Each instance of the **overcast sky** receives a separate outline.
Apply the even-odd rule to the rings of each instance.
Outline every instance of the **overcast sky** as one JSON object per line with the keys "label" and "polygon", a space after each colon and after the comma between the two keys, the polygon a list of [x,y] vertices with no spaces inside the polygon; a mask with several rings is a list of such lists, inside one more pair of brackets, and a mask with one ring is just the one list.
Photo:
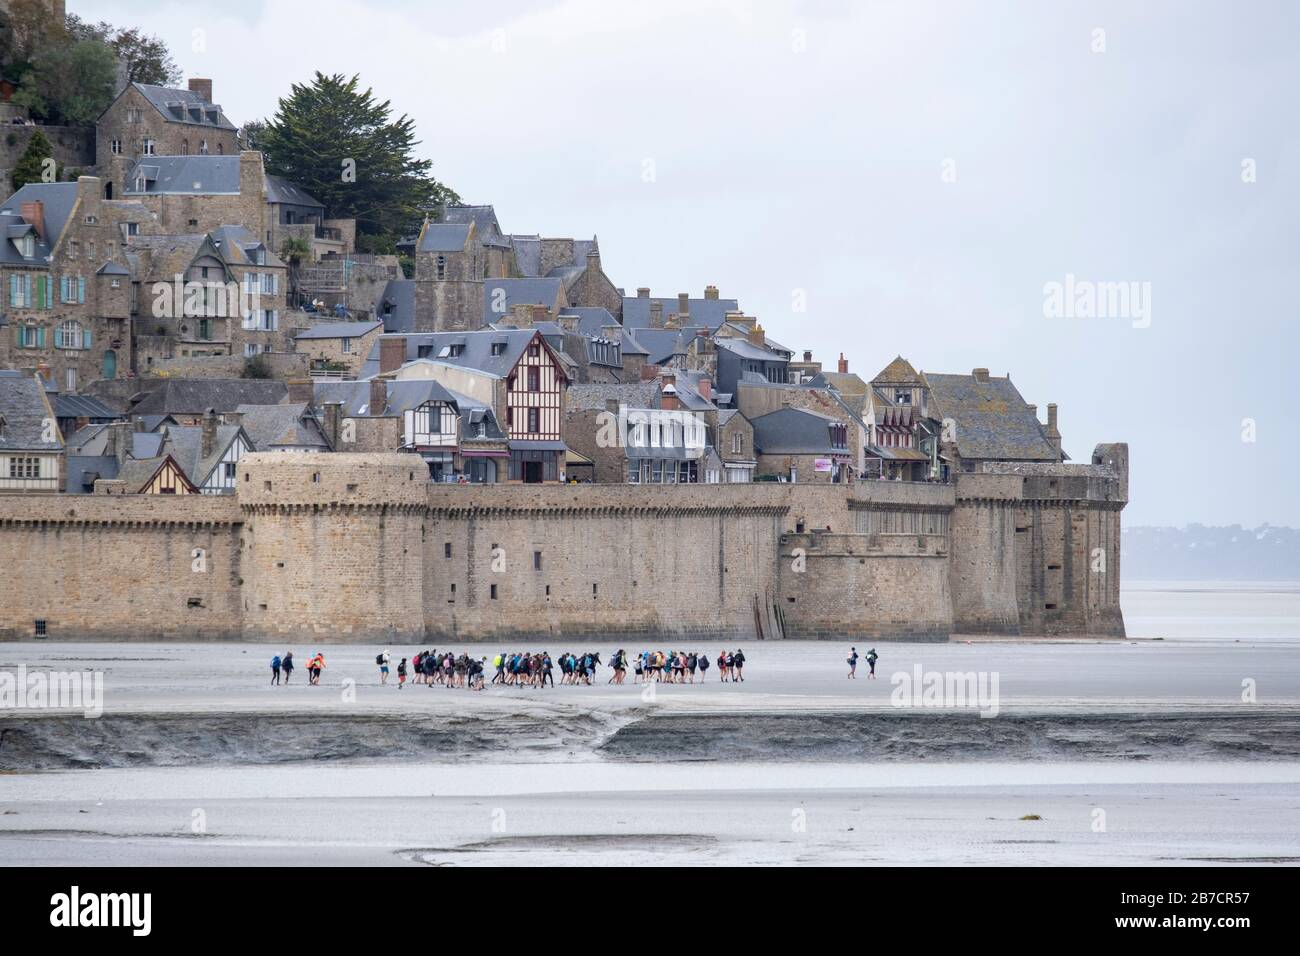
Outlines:
{"label": "overcast sky", "polygon": [[[216,99],[236,123],[274,113],[277,99],[313,71],[354,73],[415,120],[436,174],[469,202],[493,204],[506,231],[600,238],[604,268],[617,285],[671,295],[716,284],[786,346],[832,365],[842,349],[852,369],[868,377],[901,353],[922,371],[1009,373],[1029,403],[1058,402],[1066,450],[1085,462],[1097,441],[1129,441],[1133,465],[1128,524],[1300,524],[1297,329],[1300,138],[1300,13],[1289,2],[1146,3],[714,2],[703,0],[498,0],[494,2],[195,0],[68,0],[82,18],[143,27],[167,40],[186,76],[211,76]],[[1104,283],[1134,283],[1135,296],[1120,316],[1047,315],[1045,287],[1070,275],[1079,296]]]}

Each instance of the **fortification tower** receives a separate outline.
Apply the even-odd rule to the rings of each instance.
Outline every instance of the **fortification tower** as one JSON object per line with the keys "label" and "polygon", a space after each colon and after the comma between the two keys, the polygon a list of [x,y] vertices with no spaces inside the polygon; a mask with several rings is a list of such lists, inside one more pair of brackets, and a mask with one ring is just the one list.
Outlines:
{"label": "fortification tower", "polygon": [[427,473],[416,456],[396,454],[294,455],[255,452],[238,462],[238,497],[244,521],[240,545],[245,573],[240,587],[246,640],[310,638],[314,642],[386,642],[423,637],[423,525],[426,508]]}

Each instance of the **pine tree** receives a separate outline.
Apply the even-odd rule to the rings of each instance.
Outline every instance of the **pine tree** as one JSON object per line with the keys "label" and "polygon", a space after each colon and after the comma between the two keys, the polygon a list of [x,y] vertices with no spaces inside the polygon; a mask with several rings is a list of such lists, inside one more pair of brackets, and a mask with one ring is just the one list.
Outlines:
{"label": "pine tree", "polygon": [[392,120],[390,102],[376,102],[371,89],[359,90],[359,76],[325,75],[317,72],[311,84],[294,84],[289,97],[280,99],[277,112],[259,133],[257,142],[266,155],[267,170],[297,183],[323,203],[330,217],[357,219],[358,245],[363,251],[392,253],[397,238],[415,232],[426,213],[444,202],[459,201],[455,193],[431,177],[432,162],[412,155],[417,145],[413,120],[405,115]]}
{"label": "pine tree", "polygon": [[53,151],[50,142],[38,128],[31,137],[26,148],[19,158],[11,172],[11,188],[15,191],[30,183],[37,183],[45,181],[44,175],[46,167],[45,160],[53,157]]}

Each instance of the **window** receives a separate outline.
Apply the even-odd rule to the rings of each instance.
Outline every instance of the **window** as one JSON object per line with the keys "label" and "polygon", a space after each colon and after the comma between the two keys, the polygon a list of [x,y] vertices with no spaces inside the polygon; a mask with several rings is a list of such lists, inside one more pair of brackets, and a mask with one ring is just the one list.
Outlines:
{"label": "window", "polygon": [[77,370],[74,368],[67,368],[65,375],[66,391],[71,392],[75,392],[77,388]]}
{"label": "window", "polygon": [[540,357],[540,344],[534,343],[528,347],[528,356],[532,358],[536,358]]}
{"label": "window", "polygon": [[40,459],[36,457],[20,457],[16,456],[9,459],[9,479],[35,479],[40,477]]}
{"label": "window", "polygon": [[491,354],[494,356],[499,356],[505,353],[506,343],[502,342],[494,342],[491,347]]}
{"label": "window", "polygon": [[151,156],[155,154],[155,147],[156,145],[154,140],[146,138],[142,143],[142,155]]}
{"label": "window", "polygon": [[76,276],[61,276],[60,281],[60,299],[63,304],[83,304],[85,300],[85,291],[86,285],[84,277]]}
{"label": "window", "polygon": [[33,286],[32,276],[27,274],[14,273],[10,274],[10,306],[18,308],[32,308],[33,296],[32,290]]}
{"label": "window", "polygon": [[540,431],[539,424],[539,409],[535,408],[528,408],[527,431],[530,433],[536,433]]}
{"label": "window", "polygon": [[738,432],[733,434],[732,439],[732,453],[738,455],[743,453],[743,435]]}
{"label": "window", "polygon": [[20,345],[24,348],[45,348],[45,331],[43,327],[29,325],[21,328],[20,333]]}
{"label": "window", "polygon": [[453,344],[448,347],[447,351],[448,357],[458,357],[463,354],[464,348],[464,344]]}
{"label": "window", "polygon": [[530,392],[536,392],[540,391],[540,368],[535,366],[527,368],[527,390]]}
{"label": "window", "polygon": [[122,143],[120,139],[112,139],[110,142],[110,150],[113,155],[120,155],[122,152]]}
{"label": "window", "polygon": [[209,154],[209,148],[207,140],[201,140],[199,150],[200,155],[205,155],[205,156]]}
{"label": "window", "polygon": [[450,542],[446,542],[444,546],[444,557],[450,559],[452,556],[452,545]]}
{"label": "window", "polygon": [[497,584],[490,584],[490,600],[497,600],[498,594],[498,588]]}
{"label": "window", "polygon": [[56,327],[54,343],[56,349],[87,349],[91,347],[91,336],[88,330],[84,331],[78,321],[68,320]]}
{"label": "window", "polygon": [[182,140],[180,148],[180,155],[184,156],[189,154],[189,147],[188,140]]}
{"label": "window", "polygon": [[436,278],[440,280],[445,279],[446,275],[446,265],[447,261],[445,255],[440,255],[436,257]]}
{"label": "window", "polygon": [[344,354],[350,354],[352,351],[352,339],[345,337],[341,341],[341,349]]}
{"label": "window", "polygon": [[542,570],[542,551],[535,551],[533,555],[534,559],[534,569],[538,571]]}
{"label": "window", "polygon": [[143,109],[138,107],[132,107],[127,109],[127,123],[137,124],[143,122]]}
{"label": "window", "polygon": [[911,390],[897,389],[895,395],[895,400],[897,405],[911,405]]}
{"label": "window", "polygon": [[224,478],[230,481],[234,481],[236,477],[236,462],[224,462]]}

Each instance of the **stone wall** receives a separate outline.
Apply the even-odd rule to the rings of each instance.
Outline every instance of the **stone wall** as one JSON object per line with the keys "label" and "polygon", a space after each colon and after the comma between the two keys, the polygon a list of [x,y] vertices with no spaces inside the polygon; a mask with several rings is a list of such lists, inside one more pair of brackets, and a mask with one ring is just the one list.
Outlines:
{"label": "stone wall", "polygon": [[95,162],[95,132],[93,128],[66,126],[31,126],[6,123],[0,136],[0,178],[6,197],[13,192],[10,179],[13,168],[27,148],[34,133],[39,130],[51,144],[54,158],[61,170],[86,172]]}

